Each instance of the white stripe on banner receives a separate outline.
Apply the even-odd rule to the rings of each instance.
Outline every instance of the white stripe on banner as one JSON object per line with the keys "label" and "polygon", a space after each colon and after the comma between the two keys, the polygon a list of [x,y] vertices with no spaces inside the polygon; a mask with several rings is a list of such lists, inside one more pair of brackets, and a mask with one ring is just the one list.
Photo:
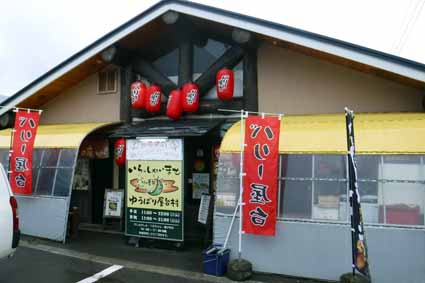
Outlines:
{"label": "white stripe on banner", "polygon": [[100,272],[95,274],[92,276],[83,280],[76,282],[79,283],[92,283],[97,281],[117,271],[122,268],[124,267],[122,266],[118,265],[114,265],[107,268]]}

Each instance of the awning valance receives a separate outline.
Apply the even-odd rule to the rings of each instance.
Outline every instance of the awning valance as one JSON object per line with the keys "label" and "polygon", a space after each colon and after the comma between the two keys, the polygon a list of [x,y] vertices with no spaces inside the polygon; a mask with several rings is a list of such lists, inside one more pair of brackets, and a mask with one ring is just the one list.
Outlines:
{"label": "awning valance", "polygon": [[[110,123],[80,123],[78,124],[66,124],[44,125],[40,125],[38,128],[34,146],[36,148],[78,148],[83,139],[91,132]],[[7,129],[0,131],[0,148],[10,148],[11,136],[11,129]]]}
{"label": "awning valance", "polygon": [[[360,154],[425,154],[425,113],[379,113],[375,114],[355,114],[354,126],[356,143],[356,151]],[[280,153],[317,153],[322,154],[343,153],[347,153],[345,119],[344,114],[330,114],[325,115],[286,116],[281,119],[279,150]],[[241,141],[240,132],[240,120],[230,128],[224,137],[220,151],[224,153],[240,152],[240,145]]]}

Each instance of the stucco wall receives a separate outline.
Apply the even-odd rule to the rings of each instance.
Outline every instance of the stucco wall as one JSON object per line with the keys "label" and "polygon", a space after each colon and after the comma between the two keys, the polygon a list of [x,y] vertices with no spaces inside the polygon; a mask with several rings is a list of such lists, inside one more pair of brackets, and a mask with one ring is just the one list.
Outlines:
{"label": "stucco wall", "polygon": [[41,124],[69,123],[100,122],[119,121],[120,100],[119,97],[120,96],[119,83],[118,84],[118,92],[99,95],[97,93],[97,74],[94,74],[70,89],[65,91],[54,99],[42,107],[43,113],[41,116]]}
{"label": "stucco wall", "polygon": [[346,105],[357,112],[384,112],[407,111],[423,111],[421,104],[425,91],[410,87],[375,76],[364,73],[342,66],[308,56],[286,49],[264,44],[259,48],[258,59],[258,72],[259,106],[260,111],[294,114],[341,113]]}

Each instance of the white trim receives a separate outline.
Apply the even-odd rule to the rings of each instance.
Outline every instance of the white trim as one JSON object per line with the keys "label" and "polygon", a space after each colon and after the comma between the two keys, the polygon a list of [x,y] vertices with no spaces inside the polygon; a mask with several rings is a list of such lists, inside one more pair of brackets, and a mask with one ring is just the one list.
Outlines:
{"label": "white trim", "polygon": [[253,32],[266,35],[275,38],[286,41],[334,55],[391,72],[406,77],[425,82],[425,72],[405,66],[380,58],[352,50],[349,47],[337,46],[331,43],[312,38],[310,38],[287,31],[265,26],[233,17],[224,15],[198,7],[188,6],[184,4],[176,3],[170,3],[159,7],[130,25],[111,36],[62,67],[46,78],[38,82],[17,97],[11,100],[7,105],[14,105],[0,109],[0,115],[1,115],[13,108],[13,107],[53,81],[57,79],[82,63],[137,29],[158,17],[169,10],[173,10],[181,13],[195,16],[207,20],[232,26]]}
{"label": "white trim", "polygon": [[97,281],[108,276],[109,275],[123,268],[123,266],[119,265],[113,265],[97,273],[90,277],[83,280],[76,282],[79,283],[92,283]]}

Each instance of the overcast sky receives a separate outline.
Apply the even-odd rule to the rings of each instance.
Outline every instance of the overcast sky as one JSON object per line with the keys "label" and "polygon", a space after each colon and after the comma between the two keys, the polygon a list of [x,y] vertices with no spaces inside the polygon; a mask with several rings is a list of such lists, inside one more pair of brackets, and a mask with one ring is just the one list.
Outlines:
{"label": "overcast sky", "polygon": [[[100,37],[158,2],[153,0],[122,0],[118,1],[98,0],[32,0],[10,1],[2,1],[0,13],[0,94],[10,96],[44,73]],[[425,15],[424,0],[358,0],[354,1],[334,0],[308,0],[287,1],[265,0],[258,1],[238,0],[197,0],[197,2],[276,22],[347,41],[385,52],[395,54],[425,64]]]}

